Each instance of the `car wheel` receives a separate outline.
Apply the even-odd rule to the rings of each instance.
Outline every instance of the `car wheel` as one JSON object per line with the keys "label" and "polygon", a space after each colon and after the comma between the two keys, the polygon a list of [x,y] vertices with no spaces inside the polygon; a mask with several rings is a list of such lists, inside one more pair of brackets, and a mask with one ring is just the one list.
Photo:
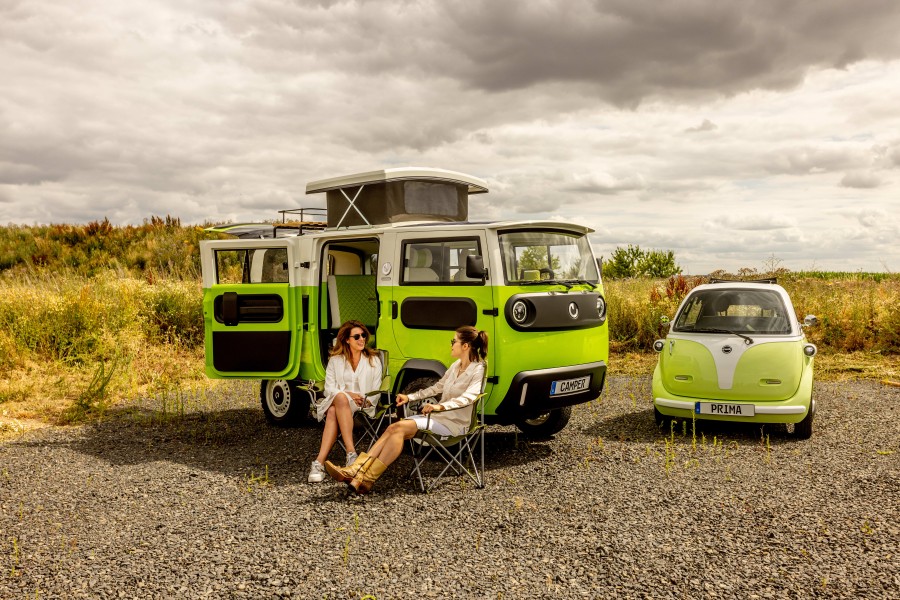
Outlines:
{"label": "car wheel", "polygon": [[815,411],[815,404],[814,400],[811,400],[809,409],[805,418],[794,425],[794,436],[799,439],[808,439],[811,437],[813,430],[813,422]]}
{"label": "car wheel", "polygon": [[270,424],[281,426],[291,426],[299,424],[302,420],[308,416],[310,407],[310,394],[305,390],[299,389],[296,383],[285,380],[262,380],[260,388],[260,399],[266,419]]}
{"label": "car wheel", "polygon": [[666,427],[670,418],[665,415],[659,411],[657,407],[654,404],[654,415],[656,424],[658,428],[662,428]]}
{"label": "car wheel", "polygon": [[529,437],[539,438],[543,438],[551,436],[562,430],[567,424],[571,418],[572,406],[568,406],[556,409],[529,419],[521,419],[516,421],[516,425],[522,433]]}
{"label": "car wheel", "polygon": [[[405,385],[401,393],[408,394],[428,388],[435,384],[440,379],[432,376],[416,378]],[[422,401],[411,401],[397,409],[398,417],[401,419],[410,417],[417,414],[423,403]],[[422,440],[417,438],[413,438],[410,443],[422,444]]]}

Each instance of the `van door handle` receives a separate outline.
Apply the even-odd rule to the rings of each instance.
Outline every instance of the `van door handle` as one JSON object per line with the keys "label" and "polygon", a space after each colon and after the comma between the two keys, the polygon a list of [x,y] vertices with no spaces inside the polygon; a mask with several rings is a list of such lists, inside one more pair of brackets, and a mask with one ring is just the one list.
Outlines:
{"label": "van door handle", "polygon": [[395,301],[391,301],[391,311],[392,319],[396,319],[398,316],[398,303]]}

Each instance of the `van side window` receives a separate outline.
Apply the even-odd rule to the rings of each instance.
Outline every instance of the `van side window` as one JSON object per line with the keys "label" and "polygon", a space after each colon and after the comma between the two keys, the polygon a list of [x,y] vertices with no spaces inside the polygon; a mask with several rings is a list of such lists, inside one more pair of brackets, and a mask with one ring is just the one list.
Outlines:
{"label": "van side window", "polygon": [[255,248],[251,249],[227,250],[215,250],[217,284],[289,283],[289,275],[286,248]]}
{"label": "van side window", "polygon": [[411,241],[403,244],[403,253],[404,265],[401,283],[424,285],[451,285],[456,284],[483,285],[483,280],[468,278],[465,273],[466,256],[481,254],[478,239],[464,239],[433,241]]}

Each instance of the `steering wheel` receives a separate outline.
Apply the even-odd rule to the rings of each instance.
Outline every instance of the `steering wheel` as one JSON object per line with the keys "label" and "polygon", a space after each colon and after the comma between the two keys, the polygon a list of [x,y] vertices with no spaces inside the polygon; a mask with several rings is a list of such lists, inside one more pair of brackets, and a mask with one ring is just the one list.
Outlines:
{"label": "steering wheel", "polygon": [[547,279],[551,280],[555,279],[554,272],[549,268],[541,268],[539,271],[541,275],[546,274],[548,275]]}

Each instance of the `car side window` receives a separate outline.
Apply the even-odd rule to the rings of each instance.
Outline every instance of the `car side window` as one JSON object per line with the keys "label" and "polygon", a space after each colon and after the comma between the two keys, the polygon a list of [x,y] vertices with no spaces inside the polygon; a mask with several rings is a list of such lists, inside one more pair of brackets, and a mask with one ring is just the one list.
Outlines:
{"label": "car side window", "polygon": [[463,239],[432,241],[411,241],[403,243],[403,264],[402,283],[416,285],[483,285],[483,280],[467,277],[465,271],[467,256],[480,254],[480,245],[478,239]]}

